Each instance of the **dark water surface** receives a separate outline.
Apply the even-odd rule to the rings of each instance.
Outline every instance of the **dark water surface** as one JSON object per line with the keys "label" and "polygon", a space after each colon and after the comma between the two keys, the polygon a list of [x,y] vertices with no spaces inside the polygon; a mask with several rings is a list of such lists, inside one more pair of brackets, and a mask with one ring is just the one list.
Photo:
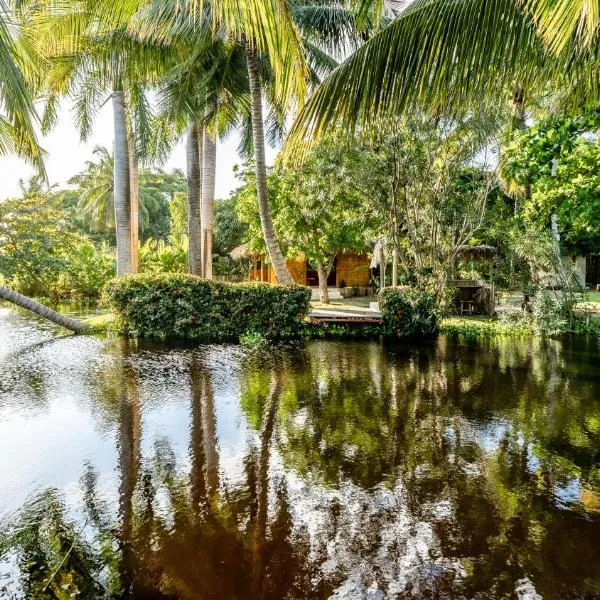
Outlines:
{"label": "dark water surface", "polygon": [[0,307],[0,598],[168,598],[172,599],[393,598],[600,598],[600,349],[597,341],[497,341],[470,345],[444,338],[428,344],[388,346],[373,343],[314,342],[280,347],[257,354],[236,346],[171,347],[88,336],[61,337],[54,328]]}

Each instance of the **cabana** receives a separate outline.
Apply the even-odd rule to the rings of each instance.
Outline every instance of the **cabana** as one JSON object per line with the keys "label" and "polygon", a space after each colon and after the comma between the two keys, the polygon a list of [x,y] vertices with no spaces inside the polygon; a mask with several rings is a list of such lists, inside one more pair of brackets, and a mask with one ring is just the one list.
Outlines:
{"label": "cabana", "polygon": [[[369,259],[367,255],[349,251],[341,250],[336,257],[327,282],[328,287],[334,290],[340,288],[362,288],[367,289],[370,281]],[[248,280],[267,282],[276,284],[277,280],[274,270],[263,254],[252,251],[248,245],[244,244],[233,249],[230,253],[230,257],[236,261],[246,260],[249,265]],[[303,254],[299,254],[294,258],[285,261],[295,283],[301,285],[306,285],[310,287],[318,287],[318,274]]]}
{"label": "cabana", "polygon": [[497,252],[495,247],[487,245],[462,245],[457,248],[456,258],[465,260],[489,262],[489,280],[477,279],[454,279],[449,283],[456,288],[455,305],[456,310],[459,315],[472,314],[493,315],[495,312],[495,285],[493,279],[494,262]]}

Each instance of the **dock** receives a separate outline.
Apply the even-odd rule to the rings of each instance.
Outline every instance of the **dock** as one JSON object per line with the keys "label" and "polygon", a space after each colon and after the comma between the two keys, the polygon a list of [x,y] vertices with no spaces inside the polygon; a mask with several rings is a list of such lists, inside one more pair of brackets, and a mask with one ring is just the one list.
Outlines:
{"label": "dock", "polygon": [[369,324],[378,325],[383,322],[382,316],[380,312],[366,309],[345,309],[311,309],[309,312],[309,320],[313,323],[359,324]]}

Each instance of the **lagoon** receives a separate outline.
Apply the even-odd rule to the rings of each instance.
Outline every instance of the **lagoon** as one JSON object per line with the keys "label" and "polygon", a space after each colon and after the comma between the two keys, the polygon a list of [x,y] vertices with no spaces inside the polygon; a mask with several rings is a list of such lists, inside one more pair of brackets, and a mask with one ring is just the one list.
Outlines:
{"label": "lagoon", "polygon": [[90,335],[62,336],[56,329],[20,313],[0,307],[0,596],[10,598],[291,598],[600,598],[600,349],[597,338],[466,341],[446,336],[424,343],[310,341],[277,345],[255,351],[236,345],[171,345]]}

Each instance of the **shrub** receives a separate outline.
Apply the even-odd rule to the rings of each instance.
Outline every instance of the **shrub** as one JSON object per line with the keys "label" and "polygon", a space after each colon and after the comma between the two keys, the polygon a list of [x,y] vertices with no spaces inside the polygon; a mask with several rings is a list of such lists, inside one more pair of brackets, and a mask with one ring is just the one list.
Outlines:
{"label": "shrub", "polygon": [[236,284],[204,280],[198,277],[182,274],[155,274],[151,275],[131,275],[110,281],[105,289],[104,299],[118,314],[122,331],[133,336],[165,338],[177,338],[207,341],[236,341],[249,334],[259,334],[269,339],[280,339],[296,337],[302,332],[311,294],[309,288],[298,286],[284,287],[258,283],[248,283]]}
{"label": "shrub", "polygon": [[385,288],[379,292],[379,306],[383,319],[383,334],[388,337],[429,337],[438,334],[442,311],[436,296],[432,292],[419,290],[411,288]]}

